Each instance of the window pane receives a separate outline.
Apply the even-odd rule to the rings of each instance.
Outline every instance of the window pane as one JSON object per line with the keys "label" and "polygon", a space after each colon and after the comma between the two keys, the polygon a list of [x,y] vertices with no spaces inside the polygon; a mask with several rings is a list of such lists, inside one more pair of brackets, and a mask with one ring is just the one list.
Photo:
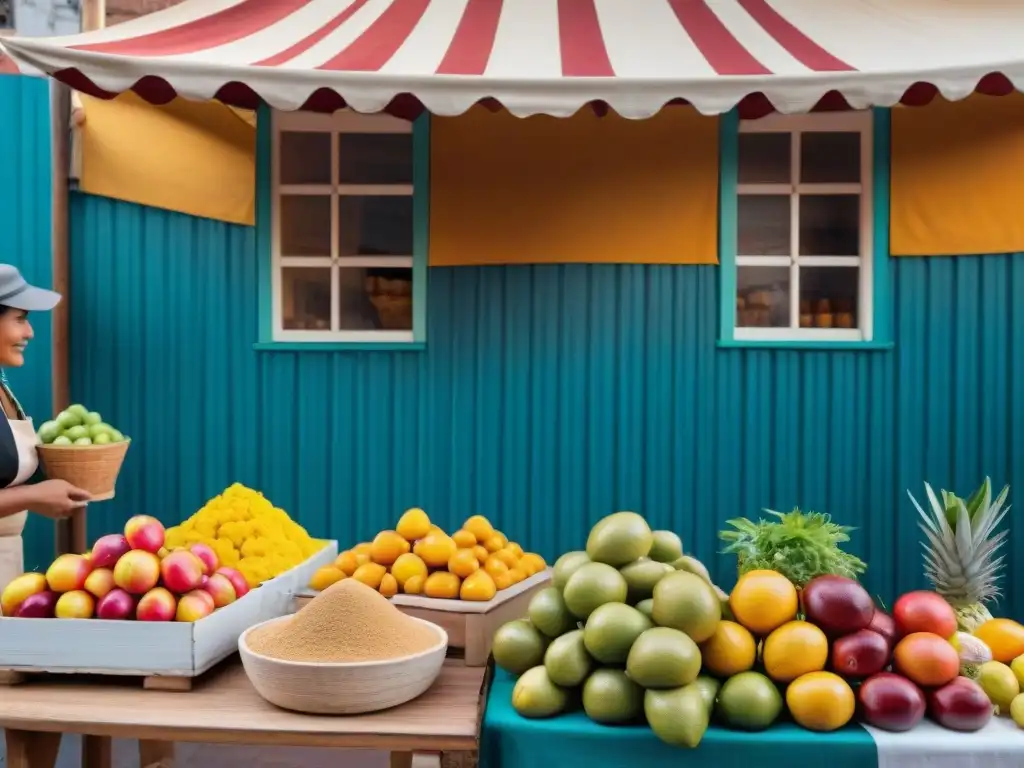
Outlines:
{"label": "window pane", "polygon": [[394,255],[411,256],[413,252],[413,197],[406,195],[396,196],[343,196],[338,199],[339,221],[339,254],[343,256]]}
{"label": "window pane", "polygon": [[786,184],[791,182],[791,133],[739,133],[738,180],[739,184],[752,183],[781,183]]}
{"label": "window pane", "polygon": [[331,134],[323,132],[282,132],[280,136],[280,162],[279,180],[281,184],[329,184],[331,180]]}
{"label": "window pane", "polygon": [[855,256],[860,254],[860,197],[856,195],[801,195],[800,200],[800,255],[811,256]]}
{"label": "window pane", "polygon": [[340,135],[339,172],[339,184],[411,184],[413,179],[412,134],[374,134],[344,133]]}
{"label": "window pane", "polygon": [[737,268],[737,327],[790,327],[790,267],[742,267]]}
{"label": "window pane", "polygon": [[341,330],[412,330],[412,269],[370,269],[344,267],[339,270]]}
{"label": "window pane", "polygon": [[791,253],[790,196],[748,195],[740,195],[738,199],[738,236],[737,249],[738,255],[750,256],[787,255]]}
{"label": "window pane", "polygon": [[331,253],[331,223],[330,219],[331,201],[330,196],[312,196],[284,195],[279,200],[280,212],[280,251],[283,256],[320,256],[329,257]]}
{"label": "window pane", "polygon": [[801,154],[800,183],[857,183],[861,181],[860,153],[861,137],[860,133],[817,132],[807,132],[800,135]]}
{"label": "window pane", "polygon": [[287,330],[331,330],[331,271],[329,267],[322,268],[286,267],[281,269],[281,307],[282,327]]}
{"label": "window pane", "polygon": [[841,328],[855,328],[859,326],[858,315],[859,269],[855,267],[800,267],[800,327]]}

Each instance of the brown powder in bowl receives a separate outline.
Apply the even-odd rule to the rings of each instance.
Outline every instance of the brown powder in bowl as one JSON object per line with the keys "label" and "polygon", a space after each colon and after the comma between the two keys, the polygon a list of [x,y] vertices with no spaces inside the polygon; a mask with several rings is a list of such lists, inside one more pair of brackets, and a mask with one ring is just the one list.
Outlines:
{"label": "brown powder in bowl", "polygon": [[247,636],[247,645],[255,653],[278,660],[320,663],[364,662],[399,658],[415,654],[437,645],[440,639],[436,631],[404,614],[375,590],[353,579],[345,579],[326,589],[290,618],[254,630]]}

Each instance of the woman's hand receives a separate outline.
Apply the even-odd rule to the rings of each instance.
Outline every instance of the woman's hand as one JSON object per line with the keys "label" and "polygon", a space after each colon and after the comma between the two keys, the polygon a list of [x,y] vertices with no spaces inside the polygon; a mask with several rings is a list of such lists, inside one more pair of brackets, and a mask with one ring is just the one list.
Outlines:
{"label": "woman's hand", "polygon": [[28,487],[31,491],[31,498],[27,506],[32,511],[53,519],[63,519],[84,508],[91,497],[89,493],[63,480],[55,479],[50,479]]}

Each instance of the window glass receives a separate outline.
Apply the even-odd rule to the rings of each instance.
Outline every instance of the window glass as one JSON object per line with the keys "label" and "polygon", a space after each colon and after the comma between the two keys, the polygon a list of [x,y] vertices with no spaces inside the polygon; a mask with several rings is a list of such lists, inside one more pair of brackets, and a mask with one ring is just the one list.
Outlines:
{"label": "window glass", "polygon": [[756,256],[791,255],[791,197],[787,195],[740,195],[738,199],[737,212],[737,250],[739,255],[748,256]]}
{"label": "window glass", "polygon": [[339,165],[339,184],[381,185],[390,184],[411,184],[413,180],[412,134],[358,133],[347,133],[340,134]]}
{"label": "window glass", "polygon": [[345,195],[338,198],[339,226],[338,230],[339,244],[338,252],[342,257],[359,256],[411,256],[413,251],[413,199],[410,195],[368,196]]}
{"label": "window glass", "polygon": [[331,196],[293,195],[282,195],[279,200],[280,244],[280,251],[283,258],[299,256],[318,256],[331,257]]}
{"label": "window glass", "polygon": [[283,327],[288,330],[331,330],[331,268],[284,267],[281,271],[281,314]]}
{"label": "window glass", "polygon": [[279,182],[284,185],[321,184],[331,184],[330,158],[332,137],[330,133],[298,132],[287,131],[280,134]]}
{"label": "window glass", "polygon": [[800,172],[800,183],[859,183],[861,174],[861,135],[857,133],[831,132],[803,132],[800,136],[801,155]]}
{"label": "window glass", "polygon": [[784,328],[790,326],[790,312],[791,272],[789,267],[750,267],[742,266],[737,269],[736,327],[771,327]]}

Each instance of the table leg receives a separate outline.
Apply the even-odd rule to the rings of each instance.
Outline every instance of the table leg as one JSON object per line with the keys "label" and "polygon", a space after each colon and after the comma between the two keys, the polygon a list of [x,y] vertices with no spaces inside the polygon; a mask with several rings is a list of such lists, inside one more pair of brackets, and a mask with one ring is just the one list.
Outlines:
{"label": "table leg", "polygon": [[112,768],[112,740],[108,737],[85,735],[82,738],[82,768]]}
{"label": "table leg", "polygon": [[174,768],[174,742],[140,740],[139,745],[140,764],[141,768]]}
{"label": "table leg", "polygon": [[6,729],[6,754],[7,768],[54,768],[58,755],[61,739],[61,733],[47,733]]}
{"label": "table leg", "polygon": [[[412,764],[413,752],[390,752],[390,768],[412,768]],[[14,768],[13,764],[11,768]]]}

